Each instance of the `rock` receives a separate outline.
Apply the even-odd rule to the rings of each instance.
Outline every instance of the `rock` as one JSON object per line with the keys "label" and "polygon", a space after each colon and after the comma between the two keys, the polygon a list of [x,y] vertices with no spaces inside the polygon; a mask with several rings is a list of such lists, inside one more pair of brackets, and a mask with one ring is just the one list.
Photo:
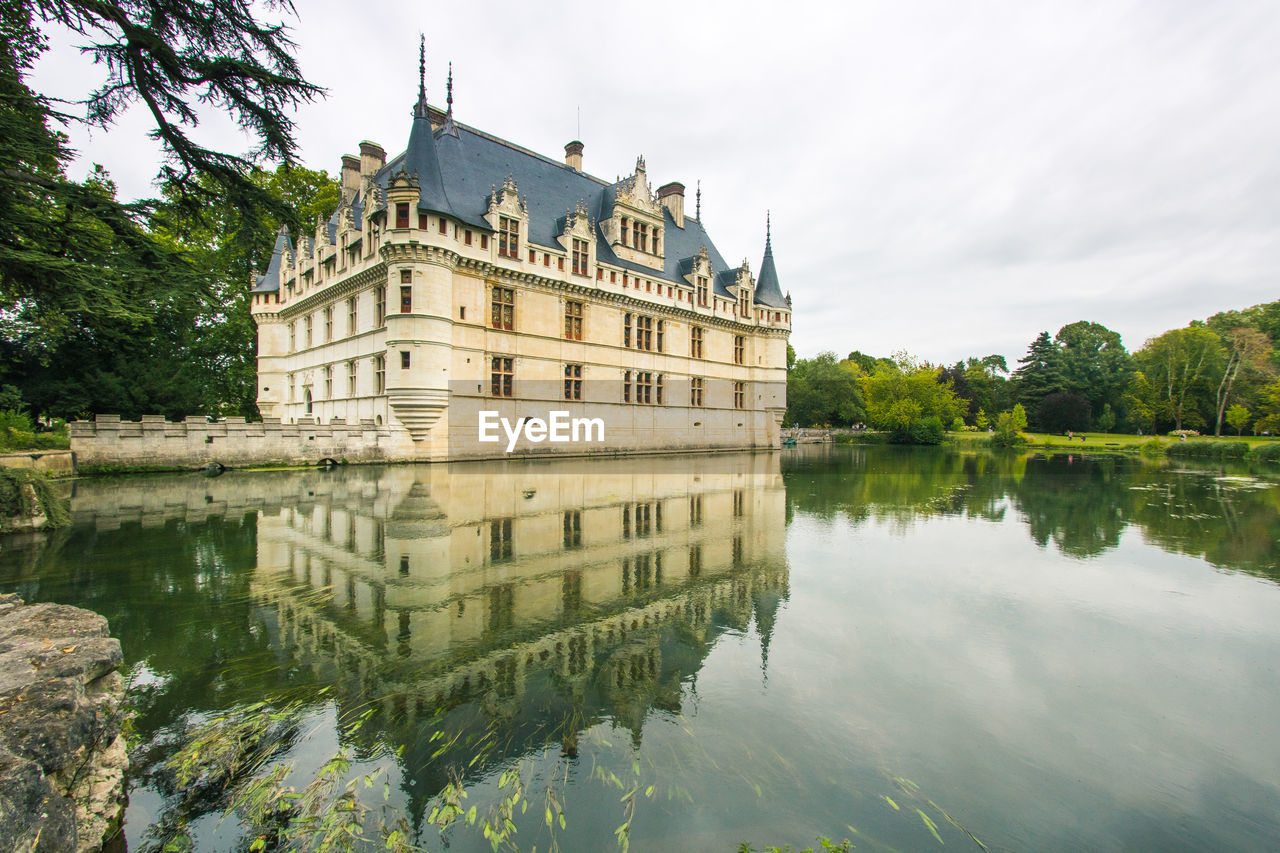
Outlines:
{"label": "rock", "polygon": [[109,637],[106,619],[96,614],[66,605],[43,604],[26,606],[15,595],[0,596],[0,780],[0,838],[12,842],[14,851],[97,851],[106,837],[118,828],[124,805],[123,777],[127,759],[121,734],[123,686],[118,670],[123,658],[118,641]]}

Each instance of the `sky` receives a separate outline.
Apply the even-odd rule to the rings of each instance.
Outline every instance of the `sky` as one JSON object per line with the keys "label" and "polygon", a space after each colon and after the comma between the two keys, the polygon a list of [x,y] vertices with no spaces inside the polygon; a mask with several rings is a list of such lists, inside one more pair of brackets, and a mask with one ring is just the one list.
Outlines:
{"label": "sky", "polygon": [[[1038,333],[1085,319],[1118,331],[1132,351],[1150,337],[1224,310],[1280,299],[1275,273],[1280,243],[1280,3],[1225,0],[1150,0],[1146,2],[859,0],[839,3],[667,2],[616,4],[488,2],[423,5],[381,1],[297,0],[297,17],[288,20],[304,75],[329,93],[294,115],[301,163],[337,174],[340,157],[368,138],[396,154],[407,142],[416,90],[419,32],[427,37],[427,97],[443,105],[448,62],[453,62],[456,119],[558,160],[572,138],[584,141],[584,171],[609,180],[631,173],[643,154],[651,183],[684,182],[689,210],[701,181],[703,222],[729,264],[745,258],[759,271],[768,210],[781,288],[794,297],[792,344],[799,355],[906,352],[935,364],[1000,353],[1013,365]],[[107,131],[68,127],[79,177],[97,162],[109,169],[124,198],[152,195],[162,153],[146,136],[148,118],[135,108]],[[29,81],[46,94],[78,99],[104,77],[67,34],[48,29],[52,47]],[[207,111],[197,138],[225,150],[245,152],[249,142],[229,120]]]}

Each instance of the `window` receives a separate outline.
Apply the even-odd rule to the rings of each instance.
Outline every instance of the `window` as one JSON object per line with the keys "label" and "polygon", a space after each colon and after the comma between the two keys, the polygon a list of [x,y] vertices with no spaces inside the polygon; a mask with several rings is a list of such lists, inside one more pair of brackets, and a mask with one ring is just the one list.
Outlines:
{"label": "window", "polygon": [[632,314],[628,313],[624,314],[623,347],[630,348],[632,344]]}
{"label": "window", "polygon": [[425,230],[428,228],[429,218],[425,212],[419,211],[418,214],[418,221],[417,225],[419,230]]}
{"label": "window", "polygon": [[438,221],[438,232],[442,235],[447,235],[447,222],[445,218],[439,216]]}
{"label": "window", "polygon": [[623,402],[631,402],[631,388],[632,390],[631,380],[632,376],[631,371],[625,371],[623,378]]}
{"label": "window", "polygon": [[[495,519],[490,522],[490,560],[495,561],[509,558],[513,555],[512,519]],[[510,609],[513,590],[510,585],[492,588],[491,593],[491,599],[506,597],[506,609]]]}
{"label": "window", "polygon": [[[565,549],[579,547],[582,543],[581,510],[565,510],[563,518],[563,544]],[[580,585],[581,577],[579,573],[569,573],[578,575],[578,592],[580,598]],[[566,588],[568,577],[567,573],[566,578]]]}
{"label": "window", "polygon": [[387,290],[385,286],[378,286],[375,290],[375,328],[380,328],[385,325],[386,311],[386,300]]}
{"label": "window", "polygon": [[331,304],[324,309],[325,342],[333,341],[333,329],[334,309]]}
{"label": "window", "polygon": [[333,399],[333,370],[331,365],[326,365],[323,371],[324,387],[325,399]]}
{"label": "window", "polygon": [[627,246],[628,218],[626,217],[621,217],[620,224],[620,236],[622,246]]}
{"label": "window", "polygon": [[290,322],[288,326],[288,351],[292,352],[296,351],[296,322]]}
{"label": "window", "polygon": [[659,353],[664,351],[664,334],[665,320],[659,319],[656,324],[656,349]]}
{"label": "window", "polygon": [[564,400],[582,400],[582,364],[566,364],[564,371]]}
{"label": "window", "polygon": [[472,245],[472,231],[469,229],[464,229],[464,243],[469,246]]}
{"label": "window", "polygon": [[582,341],[584,303],[577,301],[566,301],[565,306],[565,326],[564,333],[566,339]]}
{"label": "window", "polygon": [[491,381],[492,395],[498,397],[513,397],[513,359],[509,357],[495,356],[491,358]]}
{"label": "window", "polygon": [[709,282],[707,276],[697,276],[695,289],[697,305],[705,307],[708,303]]}
{"label": "window", "polygon": [[401,365],[402,370],[408,370],[411,366],[411,355],[410,351],[400,351]]}
{"label": "window", "polygon": [[737,518],[744,517],[745,498],[745,494],[743,490],[739,489],[734,491],[733,496],[733,516]]}
{"label": "window", "polygon": [[750,316],[750,302],[751,298],[750,293],[744,286],[739,293],[739,313],[741,317],[746,318]]}
{"label": "window", "polygon": [[412,270],[400,270],[400,313],[412,313]]}
{"label": "window", "polygon": [[663,377],[660,373],[656,378],[654,387],[655,391],[655,400],[656,404],[661,405],[663,404]]}
{"label": "window", "polygon": [[632,226],[632,246],[644,252],[648,252],[648,224],[633,221]]}
{"label": "window", "polygon": [[500,216],[498,239],[499,243],[498,250],[499,255],[517,259],[519,255],[519,220],[514,218]]}
{"label": "window", "polygon": [[295,394],[295,374],[287,374],[286,397],[286,402],[293,402]]}
{"label": "window", "polygon": [[572,273],[585,276],[588,274],[588,242],[574,237],[572,244]]}
{"label": "window", "polygon": [[690,511],[689,520],[689,524],[690,528],[695,528],[701,526],[703,522],[703,508],[702,495],[691,495],[689,501],[689,507]]}
{"label": "window", "polygon": [[652,392],[653,388],[652,374],[646,371],[636,372],[635,402],[639,404],[648,404],[652,403],[653,396]]}
{"label": "window", "polygon": [[653,318],[641,315],[636,318],[635,348],[647,351],[652,351],[653,347]]}
{"label": "window", "polygon": [[564,257],[558,257],[557,262],[559,272],[564,270]]}
{"label": "window", "polygon": [[690,336],[690,355],[694,358],[703,358],[703,352],[704,330],[702,327],[692,326]]}
{"label": "window", "polygon": [[409,203],[405,202],[396,203],[395,210],[395,227],[398,229],[405,229],[409,228]]}
{"label": "window", "polygon": [[347,397],[355,397],[357,388],[357,362],[353,360],[347,363]]}
{"label": "window", "polygon": [[690,405],[696,407],[702,407],[704,404],[704,381],[702,377],[693,377],[691,380]]}
{"label": "window", "polygon": [[514,329],[514,289],[494,285],[492,292],[492,328],[510,331]]}
{"label": "window", "polygon": [[348,336],[353,336],[357,331],[358,320],[357,307],[357,301],[356,297],[352,297],[347,300],[347,306]]}
{"label": "window", "polygon": [[386,389],[386,361],[383,355],[374,356],[374,366],[375,392],[378,396],[384,394]]}
{"label": "window", "polygon": [[741,382],[734,382],[734,408],[741,410],[745,408],[745,383]]}
{"label": "window", "polygon": [[533,249],[528,249],[528,260],[532,263],[536,262],[537,252]]}
{"label": "window", "polygon": [[745,340],[744,336],[738,335],[734,337],[733,363],[740,365],[745,364]]}
{"label": "window", "polygon": [[305,317],[304,326],[304,335],[305,347],[310,348],[312,345],[313,316],[309,314]]}
{"label": "window", "polygon": [[488,249],[489,238],[487,234],[482,234],[480,238],[480,243],[481,249],[486,250]]}

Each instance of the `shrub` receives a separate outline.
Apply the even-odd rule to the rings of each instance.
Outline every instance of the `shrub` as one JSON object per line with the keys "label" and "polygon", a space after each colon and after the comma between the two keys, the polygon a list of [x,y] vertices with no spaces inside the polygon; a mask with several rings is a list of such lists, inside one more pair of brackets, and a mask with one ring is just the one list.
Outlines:
{"label": "shrub", "polygon": [[1169,445],[1166,449],[1167,456],[1178,458],[1235,459],[1242,459],[1249,454],[1249,446],[1247,442],[1227,442],[1204,440],[1198,441],[1180,441]]}
{"label": "shrub", "polygon": [[1258,446],[1252,453],[1254,459],[1265,462],[1280,463],[1280,443],[1269,443]]}
{"label": "shrub", "polygon": [[0,519],[32,515],[37,508],[47,517],[46,527],[59,527],[69,523],[69,512],[66,503],[56,495],[46,476],[36,471],[0,467]]}
{"label": "shrub", "polygon": [[944,429],[942,421],[938,416],[934,415],[923,418],[911,425],[909,431],[910,443],[925,445],[937,445],[942,443],[944,436]]}
{"label": "shrub", "polygon": [[1151,458],[1163,458],[1165,455],[1165,445],[1159,440],[1154,438],[1141,445],[1139,453],[1144,457]]}
{"label": "shrub", "polygon": [[1015,447],[1027,443],[1022,431],[1027,425],[1025,410],[1021,404],[1016,404],[1012,410],[1000,413],[996,421],[995,429],[990,441],[993,447]]}

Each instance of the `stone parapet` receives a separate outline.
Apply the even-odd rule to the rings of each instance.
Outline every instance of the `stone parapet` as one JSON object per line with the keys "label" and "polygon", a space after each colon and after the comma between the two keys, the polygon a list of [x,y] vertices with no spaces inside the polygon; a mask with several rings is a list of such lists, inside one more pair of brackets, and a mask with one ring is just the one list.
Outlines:
{"label": "stone parapet", "polygon": [[248,423],[241,416],[210,423],[204,420],[169,421],[160,416],[143,416],[140,421],[122,421],[118,415],[99,414],[94,421],[74,421],[69,424],[71,447],[79,470],[89,472],[116,469],[187,469],[213,466],[234,467],[280,465],[313,465],[326,460],[357,463],[408,461],[415,459],[411,442],[369,419],[351,425],[336,417],[324,425],[305,418],[294,424],[282,424],[277,418]]}
{"label": "stone parapet", "polygon": [[128,763],[122,731],[124,683],[117,671],[123,661],[119,642],[109,636],[106,618],[72,606],[49,604],[25,605],[15,594],[0,596],[0,779],[0,836],[13,850],[56,853],[99,851],[105,839],[118,831],[124,804],[123,776]]}

